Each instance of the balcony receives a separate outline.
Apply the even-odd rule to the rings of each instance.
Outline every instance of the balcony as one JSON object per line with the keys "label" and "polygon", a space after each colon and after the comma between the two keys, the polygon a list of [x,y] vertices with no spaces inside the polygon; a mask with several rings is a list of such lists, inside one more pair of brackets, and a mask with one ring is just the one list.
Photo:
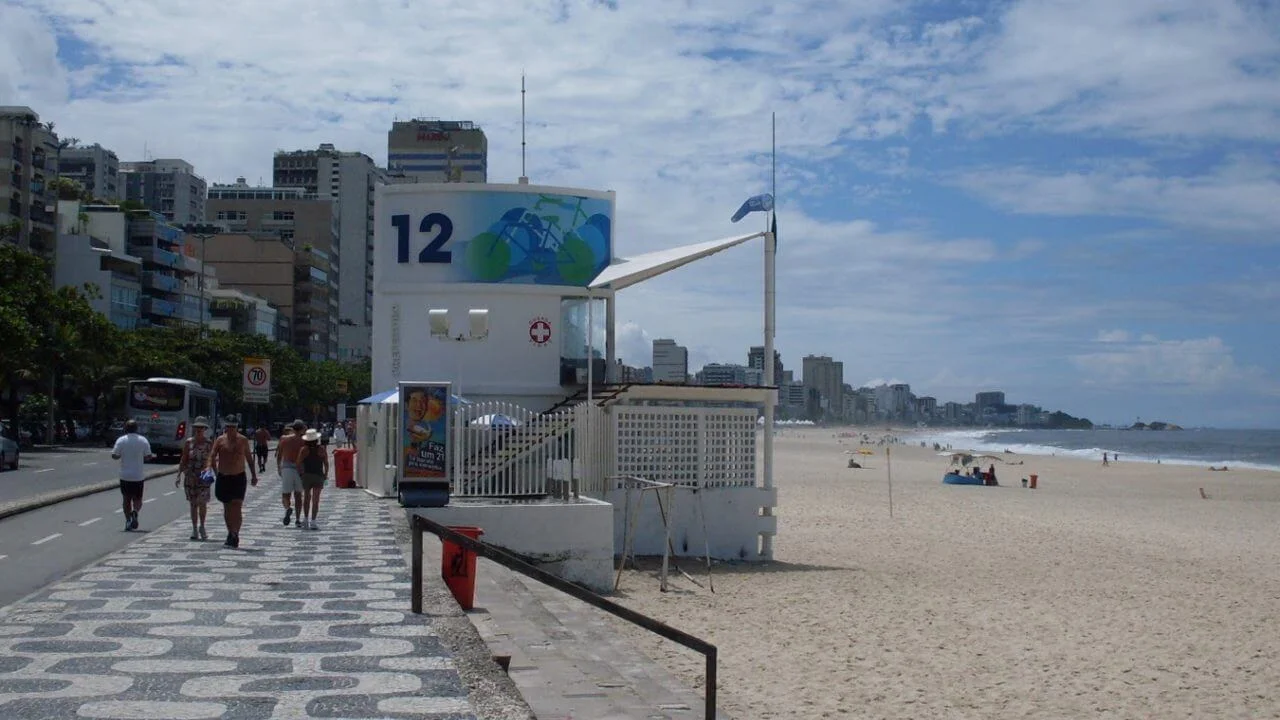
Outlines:
{"label": "balcony", "polygon": [[144,297],[141,301],[141,313],[144,315],[156,316],[164,318],[173,318],[178,316],[180,312],[180,306],[176,303],[153,297]]}
{"label": "balcony", "polygon": [[146,263],[150,263],[164,267],[171,268],[175,268],[179,266],[181,262],[181,258],[178,254],[153,246],[133,246],[130,250],[131,253],[140,258]]}
{"label": "balcony", "polygon": [[146,287],[171,293],[178,293],[181,286],[181,281],[175,277],[151,271],[146,271],[142,273],[142,283]]}

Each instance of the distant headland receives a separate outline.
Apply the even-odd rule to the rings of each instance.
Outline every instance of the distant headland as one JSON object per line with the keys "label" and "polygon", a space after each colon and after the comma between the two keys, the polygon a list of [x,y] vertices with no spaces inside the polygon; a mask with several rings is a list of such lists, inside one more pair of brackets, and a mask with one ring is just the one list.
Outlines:
{"label": "distant headland", "polygon": [[1158,421],[1148,423],[1136,422],[1127,429],[1134,430],[1145,430],[1162,431],[1166,430],[1177,431],[1184,430],[1180,425]]}

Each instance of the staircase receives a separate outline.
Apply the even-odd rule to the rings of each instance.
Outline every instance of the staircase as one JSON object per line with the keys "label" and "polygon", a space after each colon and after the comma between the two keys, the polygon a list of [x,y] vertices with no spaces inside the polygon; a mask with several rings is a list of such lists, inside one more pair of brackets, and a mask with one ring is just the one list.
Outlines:
{"label": "staircase", "polygon": [[553,460],[572,458],[575,415],[571,410],[562,410],[554,414],[532,415],[522,426],[511,428],[496,428],[489,431],[498,436],[468,455],[456,478],[464,495],[478,496],[527,497],[545,496],[547,492],[545,464]]}
{"label": "staircase", "polygon": [[[620,398],[632,387],[633,383],[603,383],[593,386],[591,401],[599,407],[606,407]],[[587,401],[588,397],[587,387],[583,387],[543,412],[544,415],[553,414],[567,408]]]}

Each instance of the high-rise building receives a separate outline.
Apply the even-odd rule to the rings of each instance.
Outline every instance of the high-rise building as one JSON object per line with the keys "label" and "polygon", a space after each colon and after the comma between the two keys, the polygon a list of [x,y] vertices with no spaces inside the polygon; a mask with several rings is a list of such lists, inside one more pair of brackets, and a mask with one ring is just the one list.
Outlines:
{"label": "high-rise building", "polygon": [[205,218],[205,204],[207,193],[207,182],[196,174],[192,165],[182,159],[155,159],[153,160],[120,163],[120,170],[123,175],[123,193],[126,200],[139,203],[149,210],[160,213],[166,220],[179,224],[204,222]]}
{"label": "high-rise building", "polygon": [[976,407],[976,414],[980,419],[985,413],[989,407],[994,413],[1001,406],[1005,405],[1005,395],[1003,391],[988,391],[976,393],[974,403]]}
{"label": "high-rise building", "polygon": [[72,146],[62,149],[58,159],[59,176],[77,181],[92,199],[105,201],[109,203],[124,199],[119,180],[120,164],[116,153],[96,143],[88,146]]}
{"label": "high-rise building", "polygon": [[50,256],[56,251],[55,224],[57,197],[51,183],[58,175],[59,140],[49,125],[41,124],[37,112],[26,106],[0,106],[0,163],[6,167],[0,172],[0,238],[16,243],[19,247]]}
{"label": "high-rise building", "polygon": [[686,383],[688,378],[688,357],[687,348],[677,345],[673,339],[655,339],[653,343],[652,360],[653,382]]}
{"label": "high-rise building", "polygon": [[375,188],[385,183],[385,171],[377,167],[372,158],[362,153],[337,151],[332,144],[321,144],[318,149],[275,153],[273,165],[273,184],[279,188],[302,188],[308,196],[333,199],[338,217],[338,235],[337,258],[343,271],[338,293],[339,322],[337,340],[339,361],[356,361],[371,355],[374,213]]}
{"label": "high-rise building", "polygon": [[803,383],[807,391],[817,391],[819,398],[818,402],[826,418],[833,419],[842,417],[844,408],[843,399],[843,363],[828,356],[806,355],[802,361]]}
{"label": "high-rise building", "polygon": [[877,407],[880,413],[885,419],[902,420],[909,420],[914,411],[913,395],[908,384],[898,383],[878,386],[875,390]]}
{"label": "high-rise building", "polygon": [[194,247],[187,246],[186,234],[155,211],[129,211],[127,215],[128,253],[142,260],[140,317],[139,326],[203,325],[209,322],[209,302],[201,295],[209,289],[201,280],[204,267]]}
{"label": "high-rise building", "polygon": [[[765,350],[764,346],[751,346],[748,353],[748,367],[761,371],[761,377],[763,377],[764,367],[764,358]],[[783,382],[784,368],[780,353],[775,348],[774,353],[774,374],[773,381],[775,385],[779,385]]]}
{"label": "high-rise building", "polygon": [[416,119],[395,122],[388,134],[388,173],[390,182],[458,182],[481,183],[487,182],[487,139],[482,129],[469,121],[448,121],[436,119]]}
{"label": "high-rise building", "polygon": [[[228,239],[221,234],[207,241],[207,259],[217,269],[220,285],[240,289],[263,297],[277,306],[291,322],[292,344],[304,357],[314,360],[337,360],[340,277],[341,264],[337,255],[338,225],[336,205],[331,198],[317,198],[301,188],[250,187],[240,177],[234,185],[215,185],[210,189],[207,210],[213,222],[226,226],[233,235],[247,236],[248,240],[237,240],[238,253],[225,252]],[[280,283],[279,267],[254,269],[252,258],[266,251],[254,244],[258,240],[277,240],[291,252],[292,282],[288,286],[288,303],[281,290],[268,294],[263,287]],[[263,255],[262,263],[280,264],[279,249],[272,246],[270,256]]]}

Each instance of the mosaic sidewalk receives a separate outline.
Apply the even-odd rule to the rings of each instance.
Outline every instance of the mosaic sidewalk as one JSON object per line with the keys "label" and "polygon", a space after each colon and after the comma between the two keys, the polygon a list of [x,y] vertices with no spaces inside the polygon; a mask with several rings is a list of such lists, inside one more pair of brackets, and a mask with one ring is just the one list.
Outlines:
{"label": "mosaic sidewalk", "polygon": [[148,537],[0,612],[0,717],[5,719],[96,718],[106,720],[297,720],[315,718],[354,720],[476,720],[450,653],[439,643],[428,618],[409,613],[409,575],[393,534],[387,507],[357,490],[325,489],[318,532],[282,526],[277,478],[251,489],[238,551],[224,547],[220,504],[210,504],[208,542],[192,542],[185,519],[152,531]]}

